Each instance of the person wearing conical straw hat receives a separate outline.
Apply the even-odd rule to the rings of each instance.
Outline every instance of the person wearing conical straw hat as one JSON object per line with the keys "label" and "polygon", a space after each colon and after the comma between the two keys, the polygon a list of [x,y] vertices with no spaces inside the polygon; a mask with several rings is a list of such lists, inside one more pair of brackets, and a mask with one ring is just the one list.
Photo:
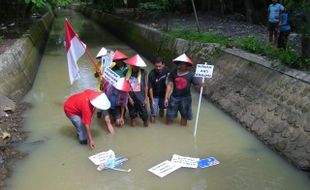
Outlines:
{"label": "person wearing conical straw hat", "polygon": [[124,77],[124,73],[127,69],[127,66],[124,61],[125,60],[128,58],[125,54],[118,50],[117,49],[114,53],[113,59],[113,63],[111,67],[111,69],[121,77]]}
{"label": "person wearing conical straw hat", "polygon": [[98,63],[97,61],[94,75],[96,79],[97,77],[98,81],[98,89],[97,87],[98,92],[101,92],[101,87],[103,82],[104,83],[102,75],[102,63],[101,58],[106,55],[107,55],[107,51],[108,52],[106,48],[102,47],[96,56],[96,59],[98,59]]}
{"label": "person wearing conical straw hat", "polygon": [[[173,60],[173,63],[177,65],[177,69],[170,73],[168,79],[168,83],[166,89],[165,99],[164,103],[167,108],[166,117],[166,123],[171,124],[178,114],[179,111],[181,115],[181,119],[180,123],[182,127],[187,125],[187,120],[192,120],[192,108],[191,87],[192,83],[196,88],[201,87],[202,84],[199,82],[198,78],[194,77],[194,73],[189,70],[189,69],[193,64],[190,58],[186,54],[182,54]],[[173,84],[173,89],[172,87]],[[170,99],[169,97],[170,94]]]}
{"label": "person wearing conical straw hat", "polygon": [[140,118],[144,121],[143,122],[144,126],[147,127],[148,125],[148,115],[146,107],[148,101],[147,94],[148,90],[147,81],[147,72],[143,69],[141,68],[146,67],[145,63],[142,59],[137,53],[136,55],[127,60],[126,63],[129,67],[125,74],[127,80],[129,80],[131,90],[129,93],[129,102],[127,108],[128,106],[129,113],[131,120],[131,126],[134,127],[136,126],[136,119],[139,113]]}
{"label": "person wearing conical straw hat", "polygon": [[111,108],[110,106],[109,113],[111,117],[112,117],[115,122],[116,126],[120,127],[124,125],[125,122],[124,121],[125,110],[127,105],[129,96],[128,92],[131,90],[129,82],[129,80],[126,80],[124,76],[117,81],[117,82],[115,86],[112,86],[112,85],[108,88],[106,93],[111,103]]}
{"label": "person wearing conical straw hat", "polygon": [[94,143],[90,128],[92,117],[96,107],[97,108],[103,110],[109,109],[111,104],[106,95],[103,93],[96,92],[96,91],[88,89],[80,93],[75,94],[71,96],[65,101],[64,106],[64,111],[66,115],[75,127],[78,139],[81,144],[88,144],[91,149],[95,149],[95,143]]}
{"label": "person wearing conical straw hat", "polygon": [[[107,60],[102,58],[107,58],[107,56],[112,56],[110,55],[114,52],[112,51],[107,49],[103,47],[102,47],[96,56],[96,59],[98,59],[98,61],[96,64],[95,72],[94,75],[98,80],[98,86],[97,91],[100,92],[105,92],[108,87],[109,87],[109,83],[104,79],[102,74],[104,69],[103,66],[106,63],[102,63],[102,60]],[[102,114],[102,110],[98,110],[97,113],[97,118],[101,118]],[[108,125],[107,123],[108,128],[111,128],[112,125],[110,124]],[[107,119],[106,117],[105,119]]]}

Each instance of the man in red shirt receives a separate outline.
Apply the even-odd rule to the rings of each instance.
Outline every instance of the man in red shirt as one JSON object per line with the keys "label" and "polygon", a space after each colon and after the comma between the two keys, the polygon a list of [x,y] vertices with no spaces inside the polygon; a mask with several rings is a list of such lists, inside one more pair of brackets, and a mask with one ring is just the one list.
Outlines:
{"label": "man in red shirt", "polygon": [[88,89],[80,93],[76,94],[69,97],[64,104],[64,111],[66,115],[70,120],[76,129],[77,134],[80,144],[88,144],[91,149],[95,149],[95,145],[91,133],[90,129],[91,121],[92,116],[96,108],[103,110],[107,110],[110,106],[110,102],[104,93],[99,93],[95,91]]}

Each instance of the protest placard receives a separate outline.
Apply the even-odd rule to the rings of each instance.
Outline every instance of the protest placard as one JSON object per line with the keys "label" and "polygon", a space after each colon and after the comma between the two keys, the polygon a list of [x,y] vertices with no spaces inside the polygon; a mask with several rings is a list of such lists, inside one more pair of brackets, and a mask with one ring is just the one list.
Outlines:
{"label": "protest placard", "polygon": [[107,55],[101,57],[101,61],[102,65],[101,63],[102,69],[110,67],[112,63],[112,58],[113,56],[112,55],[108,53]]}
{"label": "protest placard", "polygon": [[149,171],[158,176],[162,178],[176,170],[180,168],[180,165],[174,163],[168,160],[165,161],[153,167],[148,170]]}
{"label": "protest placard", "polygon": [[214,66],[213,65],[201,64],[197,64],[196,67],[195,77],[201,77],[208,78],[212,78],[213,70]]}
{"label": "protest placard", "polygon": [[101,152],[89,157],[88,158],[96,165],[104,164],[105,163],[110,159],[110,160],[115,159],[115,154],[113,150],[109,150],[105,152]]}
{"label": "protest placard", "polygon": [[181,166],[181,167],[192,168],[197,168],[198,166],[198,162],[200,159],[198,158],[186,157],[175,154],[172,157],[171,162],[175,163]]}
{"label": "protest placard", "polygon": [[111,69],[109,68],[105,68],[103,74],[104,79],[106,79],[111,85],[115,86],[120,77],[120,76]]}
{"label": "protest placard", "polygon": [[[208,65],[206,61],[205,64],[197,64],[196,68],[195,77],[202,77],[202,83],[204,83],[205,78],[212,78],[213,70],[214,66],[212,65]],[[197,130],[198,126],[199,117],[200,113],[200,109],[202,96],[203,90],[203,86],[201,86],[200,89],[200,91],[198,105],[196,117],[194,132],[194,136],[196,137]]]}

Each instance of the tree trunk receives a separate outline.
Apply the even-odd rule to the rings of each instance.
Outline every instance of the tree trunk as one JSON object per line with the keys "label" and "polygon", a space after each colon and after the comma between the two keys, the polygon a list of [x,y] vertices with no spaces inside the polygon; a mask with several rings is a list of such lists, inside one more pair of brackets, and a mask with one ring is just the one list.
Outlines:
{"label": "tree trunk", "polygon": [[27,5],[25,12],[24,19],[28,19],[31,15],[32,11],[32,9],[34,5],[32,1],[30,1]]}
{"label": "tree trunk", "polygon": [[223,0],[219,0],[220,6],[220,11],[223,16],[225,13],[226,6],[225,5],[225,1]]}
{"label": "tree trunk", "polygon": [[253,3],[252,0],[245,0],[244,3],[245,3],[246,13],[246,19],[249,23],[253,23],[253,9],[254,11],[253,7]]}
{"label": "tree trunk", "polygon": [[234,4],[233,0],[227,0],[225,4],[226,4],[226,12],[230,14],[234,13],[234,9],[233,2]]}
{"label": "tree trunk", "polygon": [[201,11],[207,11],[208,9],[208,1],[211,1],[209,0],[202,0],[200,1],[201,5]]}
{"label": "tree trunk", "polygon": [[304,37],[303,35],[302,40],[302,58],[305,59],[309,59],[310,57],[310,37]]}

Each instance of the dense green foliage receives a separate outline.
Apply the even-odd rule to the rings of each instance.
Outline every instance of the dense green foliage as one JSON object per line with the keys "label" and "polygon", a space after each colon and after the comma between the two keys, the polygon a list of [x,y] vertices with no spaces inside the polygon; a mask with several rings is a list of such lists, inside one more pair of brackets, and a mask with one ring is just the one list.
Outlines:
{"label": "dense green foliage", "polygon": [[14,21],[19,20],[24,20],[29,19],[32,13],[45,13],[48,9],[57,7],[61,6],[65,6],[72,2],[72,0],[1,0],[0,19],[0,23],[5,23]]}

